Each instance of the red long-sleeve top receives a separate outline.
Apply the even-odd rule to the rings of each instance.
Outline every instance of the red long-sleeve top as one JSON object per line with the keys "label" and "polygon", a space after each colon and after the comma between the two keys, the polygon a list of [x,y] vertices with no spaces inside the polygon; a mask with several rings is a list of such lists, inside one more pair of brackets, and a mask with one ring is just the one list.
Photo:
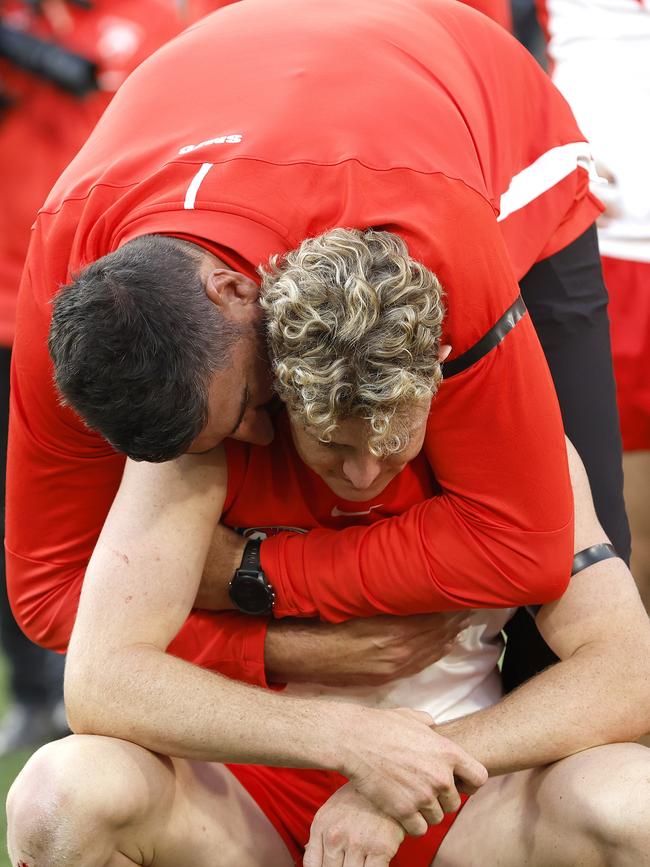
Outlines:
{"label": "red long-sleeve top", "polygon": [[[118,93],[88,142],[57,184],[36,221],[21,292],[14,359],[8,479],[7,556],[11,603],[24,629],[38,642],[60,650],[67,646],[86,564],[118,485],[124,460],[56,399],[46,345],[51,297],[73,272],[137,235],[161,232],[194,239],[250,275],[271,255],[295,248],[303,238],[337,226],[382,228],[400,233],[415,256],[437,273],[448,296],[444,338],[460,356],[486,333],[518,296],[517,280],[537,261],[564,247],[592,222],[600,207],[589,195],[583,160],[589,152],[564,100],[515,40],[481,15],[449,0],[360,0],[351,6],[346,1],[280,0],[274,4],[250,0],[227,7],[184,33],[143,64]],[[315,614],[336,620],[350,615],[538,602],[561,595],[568,579],[572,547],[572,504],[560,416],[548,370],[527,315],[488,355],[442,385],[431,416],[425,453],[443,494],[373,527],[276,536],[263,544],[263,562],[278,595],[278,614]],[[248,620],[238,630],[220,629],[220,618],[193,613],[171,650],[229,673],[237,659],[241,678],[260,680],[260,631]]]}

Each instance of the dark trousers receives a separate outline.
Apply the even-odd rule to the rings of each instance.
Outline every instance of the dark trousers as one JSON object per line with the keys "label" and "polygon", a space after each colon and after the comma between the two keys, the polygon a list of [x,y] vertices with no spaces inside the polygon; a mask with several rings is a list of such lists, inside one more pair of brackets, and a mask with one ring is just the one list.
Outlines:
{"label": "dark trousers", "polygon": [[[588,474],[599,520],[620,556],[629,562],[630,550],[630,535],[623,499],[622,451],[613,377],[607,308],[608,297],[602,275],[595,227],[591,227],[582,236],[558,253],[535,265],[521,281],[521,291],[540,339],[555,383],[567,435],[581,456]],[[522,608],[507,626],[508,641],[503,668],[504,686],[509,690],[557,659],[539,635],[531,617]]]}
{"label": "dark trousers", "polygon": [[[54,705],[62,696],[62,682],[64,658],[35,645],[24,635],[17,625],[10,608],[6,588],[4,549],[0,558],[1,569],[0,582],[0,642],[8,663],[10,685],[15,701],[32,706]],[[0,439],[1,491],[0,518],[3,540],[4,534],[5,494],[10,364],[11,350],[0,346]]]}

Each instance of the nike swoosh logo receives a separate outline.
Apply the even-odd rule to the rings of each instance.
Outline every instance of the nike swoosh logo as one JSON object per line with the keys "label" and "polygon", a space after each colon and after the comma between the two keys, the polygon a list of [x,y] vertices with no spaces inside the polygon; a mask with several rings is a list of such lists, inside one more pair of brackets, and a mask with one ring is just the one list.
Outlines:
{"label": "nike swoosh logo", "polygon": [[340,510],[336,505],[331,511],[331,517],[352,516],[361,516],[370,514],[373,509],[381,508],[382,504],[377,504],[379,505],[372,506],[367,510],[361,511],[357,511],[349,512]]}

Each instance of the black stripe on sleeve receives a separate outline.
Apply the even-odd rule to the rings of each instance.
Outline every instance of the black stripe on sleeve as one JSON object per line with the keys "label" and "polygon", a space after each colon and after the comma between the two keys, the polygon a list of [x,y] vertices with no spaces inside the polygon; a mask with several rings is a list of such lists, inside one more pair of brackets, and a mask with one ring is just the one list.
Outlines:
{"label": "black stripe on sleeve", "polygon": [[455,359],[443,363],[443,379],[447,379],[464,371],[477,362],[495,348],[517,324],[527,312],[525,304],[520,295],[494,325],[479,341]]}

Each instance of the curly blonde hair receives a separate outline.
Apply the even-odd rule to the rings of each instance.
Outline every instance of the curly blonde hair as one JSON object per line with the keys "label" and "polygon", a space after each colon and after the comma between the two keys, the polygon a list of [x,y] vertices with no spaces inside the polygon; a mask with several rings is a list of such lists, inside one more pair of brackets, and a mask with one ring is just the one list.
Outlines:
{"label": "curly blonde hair", "polygon": [[434,396],[442,376],[438,355],[444,310],[442,287],[434,274],[410,256],[402,238],[386,231],[337,229],[304,241],[298,248],[282,257],[272,257],[267,270],[260,269],[262,280],[261,302],[267,314],[268,340],[277,393],[305,423],[317,429],[320,439],[327,442],[340,422],[350,418],[363,418],[369,425],[369,447],[372,454],[380,457],[404,449],[409,440],[413,404]]}

